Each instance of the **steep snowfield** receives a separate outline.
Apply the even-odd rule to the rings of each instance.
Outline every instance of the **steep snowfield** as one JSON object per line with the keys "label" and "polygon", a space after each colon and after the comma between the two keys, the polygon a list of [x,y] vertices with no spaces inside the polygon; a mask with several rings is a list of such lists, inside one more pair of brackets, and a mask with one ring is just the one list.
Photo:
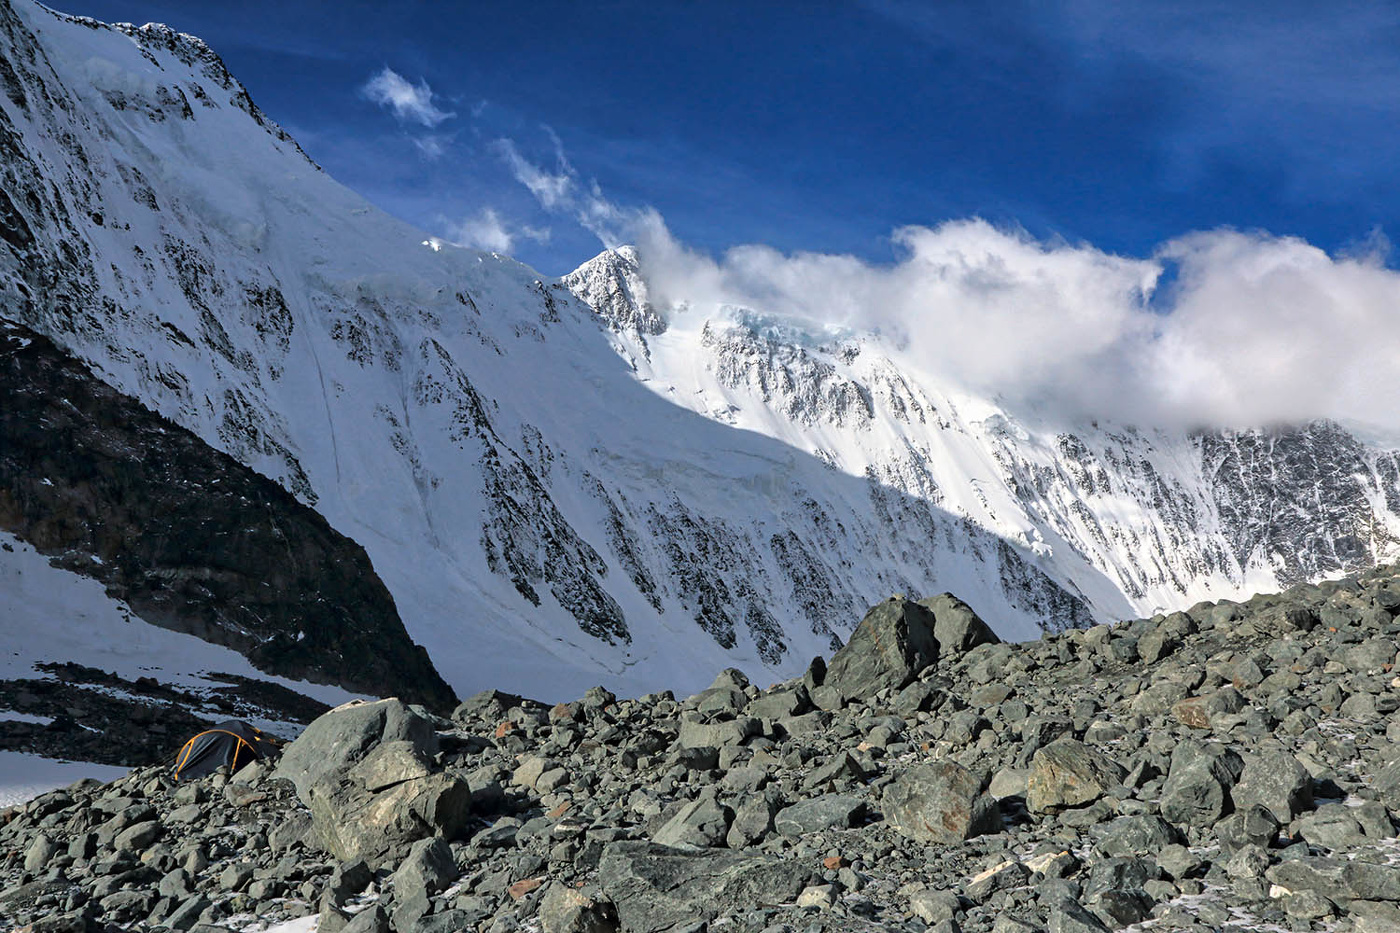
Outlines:
{"label": "steep snowfield", "polygon": [[634,253],[606,254],[556,283],[505,257],[444,246],[377,210],[327,177],[251,101],[204,44],[161,27],[115,28],[56,15],[27,0],[0,0],[0,147],[5,149],[0,209],[0,306],[91,363],[104,378],[290,489],[366,549],[412,634],[459,693],[494,685],[548,697],[575,696],[592,682],[627,691],[697,687],[725,664],[786,676],[845,636],[868,604],[892,593],[957,592],[1007,637],[1173,607],[1354,567],[1395,549],[1397,461],[1326,424],[1280,435],[1174,437],[1102,427],[1069,434],[1018,422],[989,401],[965,397],[873,335],[808,335],[747,309],[651,309]]}
{"label": "steep snowfield", "polygon": [[[196,691],[211,686],[207,672],[231,673],[274,683],[335,706],[353,697],[337,687],[302,682],[260,673],[234,650],[142,622],[123,604],[108,598],[100,583],[54,566],[26,543],[0,531],[0,681],[42,677],[35,665],[46,662],[74,662],[131,680],[151,676],[163,683]],[[21,714],[0,708],[0,719],[18,719]]]}

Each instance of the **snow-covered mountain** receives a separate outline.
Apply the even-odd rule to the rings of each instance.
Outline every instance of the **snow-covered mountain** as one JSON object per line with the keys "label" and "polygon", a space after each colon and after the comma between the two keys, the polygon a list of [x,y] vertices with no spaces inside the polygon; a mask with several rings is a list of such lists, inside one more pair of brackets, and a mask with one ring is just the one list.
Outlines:
{"label": "snow-covered mountain", "polygon": [[817,334],[749,308],[653,307],[635,251],[607,252],[557,282],[505,257],[448,246],[384,214],[329,178],[256,106],[207,45],[161,26],[112,26],[56,14],[28,0],[0,0],[0,313],[49,336],[118,388],[279,483],[364,547],[411,634],[459,693],[494,685],[559,697],[600,681],[622,690],[700,686],[721,665],[788,675],[845,638],[867,605],[892,593],[957,592],[1007,637],[1151,612],[1356,569],[1398,552],[1400,460],[1327,423],[1285,431],[1186,435],[1099,425],[1069,432],[1017,419],[991,401],[965,395],[876,334]]}

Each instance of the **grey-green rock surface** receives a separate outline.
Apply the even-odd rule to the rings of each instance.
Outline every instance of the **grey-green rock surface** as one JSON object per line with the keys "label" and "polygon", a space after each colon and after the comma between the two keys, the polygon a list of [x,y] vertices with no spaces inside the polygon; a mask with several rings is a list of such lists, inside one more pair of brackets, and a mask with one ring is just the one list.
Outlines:
{"label": "grey-green rock surface", "polygon": [[[937,631],[936,611],[895,600],[877,607],[870,638],[853,638],[835,672],[848,678],[884,671],[873,694],[825,693],[828,673],[815,663],[804,677],[761,689],[730,669],[695,696],[618,697],[603,688],[554,706],[491,689],[459,703],[450,720],[395,700],[356,704],[320,715],[275,763],[177,785],[165,769],[141,769],[110,785],[82,781],[0,815],[0,917],[19,928],[103,931],[110,925],[213,933],[250,914],[265,923],[318,915],[323,933],[488,932],[890,933],[1101,930],[1353,933],[1385,929],[1400,916],[1400,867],[1395,866],[1400,691],[1377,643],[1400,636],[1400,571],[1386,567],[1349,580],[1015,644],[988,642],[911,658],[883,651],[872,632],[906,630],[912,614]],[[1136,648],[1157,631],[1170,636],[1171,653]]]}

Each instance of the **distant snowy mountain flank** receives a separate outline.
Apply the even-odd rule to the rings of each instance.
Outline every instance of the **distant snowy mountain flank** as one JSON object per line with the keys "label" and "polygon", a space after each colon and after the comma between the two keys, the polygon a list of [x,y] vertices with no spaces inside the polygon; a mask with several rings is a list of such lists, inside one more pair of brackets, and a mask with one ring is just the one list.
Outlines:
{"label": "distant snowy mountain flank", "polygon": [[[109,384],[278,484],[363,548],[407,631],[458,694],[496,686],[547,697],[576,696],[593,682],[626,692],[699,688],[728,664],[776,680],[844,641],[868,605],[893,594],[957,593],[1008,639],[1154,612],[1357,570],[1400,553],[1400,459],[1327,422],[1268,432],[1178,434],[1100,424],[1066,432],[1019,420],[990,400],[967,396],[877,334],[815,334],[749,308],[654,307],[647,297],[645,258],[629,248],[604,253],[558,281],[502,256],[447,246],[381,212],[328,177],[258,108],[207,45],[162,26],[111,26],[55,13],[27,0],[0,0],[0,314],[49,338]],[[0,490],[0,530],[21,534]]]}

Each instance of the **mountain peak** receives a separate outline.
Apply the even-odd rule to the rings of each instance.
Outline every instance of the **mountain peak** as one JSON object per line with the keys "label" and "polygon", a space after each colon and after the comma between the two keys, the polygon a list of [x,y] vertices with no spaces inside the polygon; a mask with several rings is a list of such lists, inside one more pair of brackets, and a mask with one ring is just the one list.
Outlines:
{"label": "mountain peak", "polygon": [[641,270],[641,257],[634,246],[625,245],[614,249],[606,250],[562,278],[566,287],[604,319],[612,330],[630,335],[644,342],[644,336],[661,334],[667,329],[666,321],[649,300],[647,284]]}

